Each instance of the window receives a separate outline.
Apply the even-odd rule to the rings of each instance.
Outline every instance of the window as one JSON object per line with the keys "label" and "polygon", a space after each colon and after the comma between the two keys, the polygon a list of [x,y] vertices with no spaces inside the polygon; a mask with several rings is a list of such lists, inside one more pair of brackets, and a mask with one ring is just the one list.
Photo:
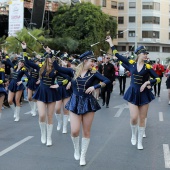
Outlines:
{"label": "window", "polygon": [[142,18],[142,23],[147,24],[160,24],[160,17],[149,16],[145,16],[143,17]]}
{"label": "window", "polygon": [[124,10],[124,3],[122,2],[120,3],[118,3],[118,9],[120,10]]}
{"label": "window", "polygon": [[135,17],[134,16],[130,16],[129,19],[129,23],[134,23],[135,21]]}
{"label": "window", "polygon": [[159,38],[159,31],[142,31],[142,38]]}
{"label": "window", "polygon": [[170,52],[170,47],[162,47],[162,52]]}
{"label": "window", "polygon": [[126,46],[118,46],[115,48],[119,51],[126,51]]}
{"label": "window", "polygon": [[134,50],[135,46],[134,44],[133,46],[129,46],[129,51],[134,51],[135,49]]}
{"label": "window", "polygon": [[160,3],[154,2],[143,2],[143,9],[151,9],[160,11]]}
{"label": "window", "polygon": [[129,8],[136,8],[136,2],[129,2]]}
{"label": "window", "polygon": [[158,46],[146,46],[147,51],[152,52],[159,52],[160,51],[160,47]]}
{"label": "window", "polygon": [[117,2],[115,1],[111,1],[111,8],[116,9],[117,9]]}
{"label": "window", "polygon": [[117,20],[117,16],[112,16],[112,17],[116,22]]}
{"label": "window", "polygon": [[118,17],[118,24],[124,24],[124,17]]}
{"label": "window", "polygon": [[118,38],[123,38],[124,37],[123,32],[124,31],[118,31]]}
{"label": "window", "polygon": [[135,37],[135,31],[129,31],[129,37]]}
{"label": "window", "polygon": [[106,0],[102,0],[102,7],[106,7]]}

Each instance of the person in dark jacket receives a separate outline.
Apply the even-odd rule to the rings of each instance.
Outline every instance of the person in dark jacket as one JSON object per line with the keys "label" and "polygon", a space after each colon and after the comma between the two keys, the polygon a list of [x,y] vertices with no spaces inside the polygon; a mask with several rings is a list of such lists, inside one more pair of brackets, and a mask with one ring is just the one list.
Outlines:
{"label": "person in dark jacket", "polygon": [[[110,95],[112,91],[112,88],[115,82],[115,70],[114,65],[109,62],[110,61],[110,57],[107,55],[105,55],[104,58],[104,64],[100,65],[98,70],[103,76],[107,77],[110,81],[110,83],[109,83],[104,87],[101,89],[101,96],[103,100],[103,104],[102,105],[104,106],[106,102],[106,108],[109,108]],[[107,95],[105,98],[105,93],[107,93]]]}

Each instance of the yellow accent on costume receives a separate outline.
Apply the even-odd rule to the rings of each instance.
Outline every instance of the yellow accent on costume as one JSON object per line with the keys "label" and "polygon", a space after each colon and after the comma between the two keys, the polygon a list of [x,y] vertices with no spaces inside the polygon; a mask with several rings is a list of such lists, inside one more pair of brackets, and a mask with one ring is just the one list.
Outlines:
{"label": "yellow accent on costume", "polygon": [[114,55],[118,53],[119,52],[115,49],[114,48],[113,53]]}
{"label": "yellow accent on costume", "polygon": [[25,71],[26,71],[26,68],[24,67],[20,70]]}
{"label": "yellow accent on costume", "polygon": [[24,81],[27,82],[28,82],[28,78],[25,78]]}
{"label": "yellow accent on costume", "polygon": [[43,64],[38,64],[41,69],[42,65]]}
{"label": "yellow accent on costume", "polygon": [[153,67],[149,64],[145,64],[147,69],[151,69]]}
{"label": "yellow accent on costume", "polygon": [[130,59],[129,62],[130,64],[134,64],[136,62],[134,60]]}
{"label": "yellow accent on costume", "polygon": [[100,87],[105,87],[106,85],[106,84],[102,82],[98,83],[102,86]]}
{"label": "yellow accent on costume", "polygon": [[67,78],[66,80],[65,78],[62,82],[63,85],[66,85],[68,82]]}
{"label": "yellow accent on costume", "polygon": [[15,69],[18,67],[15,65],[14,68]]}
{"label": "yellow accent on costume", "polygon": [[0,72],[5,72],[5,69],[1,68],[0,67]]}
{"label": "yellow accent on costume", "polygon": [[24,57],[28,57],[27,52],[23,52],[23,55]]}
{"label": "yellow accent on costume", "polygon": [[30,58],[32,57],[28,57],[28,60],[32,59]]}
{"label": "yellow accent on costume", "polygon": [[3,80],[0,80],[0,84],[4,83],[3,82]]}
{"label": "yellow accent on costume", "polygon": [[96,68],[94,67],[92,67],[92,70],[96,71]]}
{"label": "yellow accent on costume", "polygon": [[156,81],[157,84],[161,82],[161,79],[159,78],[155,78],[157,82]]}
{"label": "yellow accent on costume", "polygon": [[9,59],[9,56],[4,57],[7,59]]}
{"label": "yellow accent on costume", "polygon": [[121,61],[119,61],[119,63],[121,66],[123,62]]}

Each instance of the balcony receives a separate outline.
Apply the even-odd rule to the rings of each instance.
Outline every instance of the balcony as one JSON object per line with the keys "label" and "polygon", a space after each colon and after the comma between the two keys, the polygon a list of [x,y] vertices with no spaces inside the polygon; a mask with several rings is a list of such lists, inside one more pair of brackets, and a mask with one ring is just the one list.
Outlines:
{"label": "balcony", "polygon": [[160,39],[152,38],[140,38],[140,42],[154,43],[160,43]]}

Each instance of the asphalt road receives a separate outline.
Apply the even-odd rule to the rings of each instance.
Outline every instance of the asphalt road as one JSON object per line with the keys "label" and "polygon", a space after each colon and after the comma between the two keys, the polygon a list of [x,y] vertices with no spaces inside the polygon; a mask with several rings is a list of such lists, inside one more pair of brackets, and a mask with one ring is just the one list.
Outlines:
{"label": "asphalt road", "polygon": [[[10,109],[4,109],[2,117],[0,120],[0,170],[77,170],[81,169],[86,170],[159,170],[170,169],[170,152],[169,148],[170,142],[170,105],[168,105],[168,92],[165,85],[165,77],[162,83],[161,95],[160,98],[156,97],[156,99],[150,104],[146,132],[147,137],[143,141],[144,150],[137,150],[136,146],[132,146],[130,142],[131,132],[129,122],[129,112],[127,104],[119,94],[118,81],[112,94],[109,108],[102,107],[100,111],[96,112],[91,133],[91,139],[86,159],[87,161],[87,165],[83,167],[80,166],[78,161],[75,161],[73,155],[73,145],[70,136],[70,128],[68,123],[68,134],[64,134],[56,130],[57,123],[54,116],[54,127],[52,136],[53,144],[51,147],[47,147],[40,142],[40,131],[38,121],[38,116],[34,117],[28,114],[29,106],[27,102],[24,102],[21,111],[21,118],[19,122],[14,122],[12,110]],[[126,86],[128,87],[130,79],[128,77]],[[102,103],[101,98],[99,103]]]}

